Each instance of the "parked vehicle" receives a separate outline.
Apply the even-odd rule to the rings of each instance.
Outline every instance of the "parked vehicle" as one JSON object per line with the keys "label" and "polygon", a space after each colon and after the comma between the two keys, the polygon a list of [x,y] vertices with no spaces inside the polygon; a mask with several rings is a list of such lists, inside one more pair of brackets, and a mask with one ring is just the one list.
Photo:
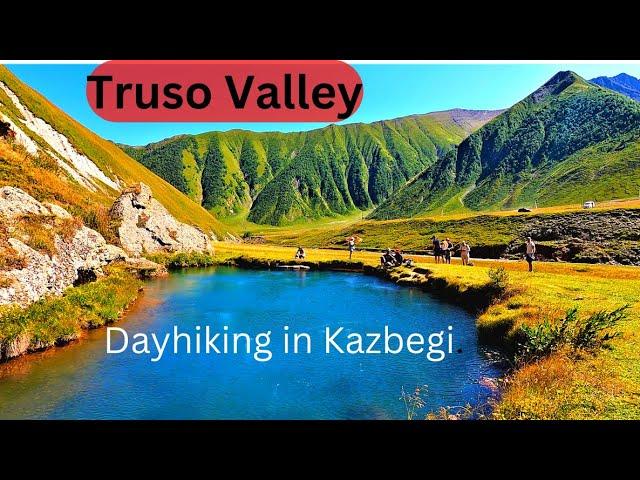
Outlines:
{"label": "parked vehicle", "polygon": [[587,201],[583,203],[583,208],[588,209],[593,208],[596,206],[596,202],[594,201]]}

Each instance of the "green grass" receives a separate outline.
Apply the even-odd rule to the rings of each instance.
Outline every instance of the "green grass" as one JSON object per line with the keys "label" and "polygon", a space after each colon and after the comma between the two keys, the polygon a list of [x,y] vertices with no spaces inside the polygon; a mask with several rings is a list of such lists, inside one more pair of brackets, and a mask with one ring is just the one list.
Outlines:
{"label": "green grass", "polygon": [[367,220],[359,220],[357,214],[341,221],[325,221],[312,224],[305,228],[301,226],[290,228],[271,229],[262,227],[252,227],[252,234],[264,236],[268,242],[283,245],[295,245],[300,244],[312,247],[333,247],[342,246],[346,237],[357,233],[363,240],[359,248],[372,249],[380,249],[391,247],[414,251],[431,249],[431,236],[449,237],[457,241],[466,240],[476,247],[488,247],[505,245],[517,238],[525,219],[521,216],[505,216],[479,215],[460,220],[439,220],[419,218],[383,221]]}
{"label": "green grass", "polygon": [[[336,125],[310,131],[289,133],[244,131],[210,132],[191,137],[181,136],[143,147],[146,153],[136,154],[136,158],[150,154],[162,147],[164,153],[175,152],[159,160],[157,156],[144,163],[192,198],[194,189],[184,175],[190,175],[173,156],[184,156],[186,151],[200,159],[203,170],[201,181],[203,206],[221,217],[231,217],[231,223],[239,216],[247,216],[249,221],[262,224],[293,225],[301,219],[316,220],[325,216],[348,215],[357,209],[368,210],[385,199],[412,177],[436,161],[438,155],[452,147],[485,122],[488,117],[466,113],[439,112],[431,114],[411,116],[368,124]],[[195,139],[195,144],[189,142],[190,137]],[[460,121],[468,116],[469,122]]]}
{"label": "green grass", "polygon": [[202,193],[201,178],[202,172],[196,158],[192,152],[188,150],[183,150],[182,155],[182,163],[184,171],[184,177],[187,187],[187,194],[191,199],[200,204],[202,200]]}
{"label": "green grass", "polygon": [[173,254],[163,253],[149,254],[145,257],[154,262],[165,266],[170,269],[176,269],[192,267],[207,267],[216,264],[216,261],[214,256],[208,253],[194,252],[178,252]]}
{"label": "green grass", "polygon": [[19,338],[25,338],[28,343],[28,350],[36,350],[53,346],[78,337],[81,329],[98,327],[117,321],[123,312],[137,296],[142,284],[135,276],[116,266],[107,267],[107,275],[92,283],[70,288],[60,297],[45,297],[25,308],[13,306],[0,308],[0,358],[9,344]]}
{"label": "green grass", "polygon": [[[440,213],[459,213],[466,209],[481,211],[579,203],[594,199],[599,201],[636,196],[640,189],[640,104],[624,96],[591,84],[572,72],[559,72],[545,85],[467,137],[453,153],[442,156],[415,179],[398,190],[372,213],[372,218],[385,219]],[[461,191],[467,192],[462,199]]]}

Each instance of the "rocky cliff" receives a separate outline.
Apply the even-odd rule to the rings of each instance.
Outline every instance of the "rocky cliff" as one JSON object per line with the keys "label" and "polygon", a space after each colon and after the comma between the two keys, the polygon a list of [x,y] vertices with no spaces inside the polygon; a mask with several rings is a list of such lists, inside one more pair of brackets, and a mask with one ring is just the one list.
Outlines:
{"label": "rocky cliff", "polygon": [[187,251],[210,252],[211,244],[209,237],[198,228],[177,221],[160,202],[153,198],[151,190],[146,184],[140,183],[125,190],[115,202],[110,212],[111,218],[116,226],[121,245],[129,254],[139,255],[145,253]]}
{"label": "rocky cliff", "polygon": [[148,268],[144,260],[129,259],[127,253],[121,248],[108,244],[98,232],[84,226],[64,209],[51,203],[41,203],[19,188],[6,186],[0,189],[0,305],[11,304],[27,305],[46,295],[59,295],[69,286],[93,280],[102,275],[102,267],[116,260],[129,261],[134,268]]}

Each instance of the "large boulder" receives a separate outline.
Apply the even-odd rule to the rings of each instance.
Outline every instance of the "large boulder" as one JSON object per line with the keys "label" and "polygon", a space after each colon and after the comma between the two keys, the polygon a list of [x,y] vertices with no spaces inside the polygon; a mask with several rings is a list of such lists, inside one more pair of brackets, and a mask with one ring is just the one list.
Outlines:
{"label": "large boulder", "polygon": [[211,243],[206,234],[197,228],[177,221],[160,202],[153,198],[150,188],[145,183],[140,183],[123,191],[111,208],[111,219],[116,224],[121,246],[131,254],[138,255],[145,253],[189,251],[206,252],[211,251]]}
{"label": "large boulder", "polygon": [[0,255],[11,256],[0,263],[5,266],[0,273],[0,305],[11,304],[27,305],[47,295],[59,295],[67,288],[72,285],[92,280],[103,274],[102,267],[116,260],[129,261],[126,252],[122,249],[107,243],[101,234],[78,223],[71,235],[60,235],[53,232],[53,252],[46,252],[37,250],[28,245],[29,241],[20,235],[18,226],[21,218],[28,217],[39,228],[52,230],[52,222],[72,222],[73,218],[67,211],[57,205],[41,203],[20,189],[12,187],[2,187],[0,191]]}

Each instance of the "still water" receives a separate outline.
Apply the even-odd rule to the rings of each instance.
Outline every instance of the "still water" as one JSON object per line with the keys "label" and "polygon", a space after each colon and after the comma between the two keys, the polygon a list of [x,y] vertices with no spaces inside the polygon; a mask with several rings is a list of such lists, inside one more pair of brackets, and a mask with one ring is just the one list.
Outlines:
{"label": "still water", "polygon": [[[406,419],[405,407],[400,398],[402,388],[411,392],[418,385],[427,385],[423,413],[446,406],[484,403],[491,393],[484,378],[496,378],[501,372],[491,353],[478,345],[473,316],[456,306],[443,303],[416,289],[400,287],[371,276],[330,272],[249,271],[224,267],[175,273],[168,278],[147,283],[144,295],[117,326],[129,333],[129,347],[121,354],[106,354],[107,329],[91,331],[84,340],[65,347],[20,358],[0,366],[0,418],[85,419]],[[195,353],[195,342],[189,355],[183,345],[174,355],[172,336],[160,361],[151,362],[155,348],[149,338],[151,355],[132,353],[133,335],[139,332],[162,337],[176,328],[195,337],[196,326],[220,333],[226,324],[229,333],[246,331],[254,342],[257,333],[271,331],[269,350],[273,357],[265,363],[254,360],[255,342],[247,355],[244,342],[236,354]],[[405,349],[397,354],[341,354],[335,349],[326,354],[326,327],[333,333],[342,326],[345,331],[336,337],[336,343],[345,350],[348,333],[384,333],[385,325],[405,339],[412,333],[445,332],[444,350],[449,326],[453,326],[453,352],[437,363],[428,361],[425,354],[412,354]],[[311,340],[311,353],[307,353],[306,343],[301,340],[299,354],[284,354],[284,325],[289,326],[291,353],[293,332],[307,332]],[[112,333],[112,348],[123,346],[122,335]],[[385,349],[381,339],[374,349]],[[362,347],[370,346],[366,336]]]}

